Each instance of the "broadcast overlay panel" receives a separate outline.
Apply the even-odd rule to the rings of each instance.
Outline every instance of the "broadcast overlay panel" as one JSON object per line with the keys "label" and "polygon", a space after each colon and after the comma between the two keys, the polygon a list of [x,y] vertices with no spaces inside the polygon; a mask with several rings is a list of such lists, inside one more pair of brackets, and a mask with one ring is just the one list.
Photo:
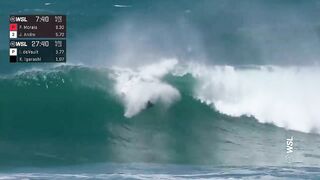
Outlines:
{"label": "broadcast overlay panel", "polygon": [[9,26],[10,33],[9,31],[10,43],[9,41],[10,61],[11,63],[50,62],[66,62],[66,16],[64,15],[12,15],[9,18],[10,23]]}

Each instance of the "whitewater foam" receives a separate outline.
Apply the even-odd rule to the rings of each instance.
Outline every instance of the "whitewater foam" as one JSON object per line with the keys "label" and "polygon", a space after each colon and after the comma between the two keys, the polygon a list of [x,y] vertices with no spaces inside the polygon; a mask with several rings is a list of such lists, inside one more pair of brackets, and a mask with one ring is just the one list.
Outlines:
{"label": "whitewater foam", "polygon": [[120,68],[114,67],[115,73],[113,77],[116,81],[115,90],[118,96],[119,96],[125,107],[124,117],[131,117],[137,114],[142,110],[146,108],[148,103],[154,103],[160,102],[168,106],[180,98],[180,94],[177,89],[161,80],[161,78],[170,72],[174,68],[178,61],[174,59],[167,59],[155,64],[143,66],[135,70],[126,68]]}
{"label": "whitewater foam", "polygon": [[318,108],[320,107],[320,69],[317,67],[275,67],[263,66],[252,69],[239,69],[229,66],[218,66],[210,67],[194,64],[190,64],[185,70],[193,75],[197,80],[197,84],[194,96],[198,99],[207,104],[211,104],[214,108],[223,113],[231,116],[252,115],[260,122],[265,123],[272,123],[280,127],[305,132],[320,131],[320,112]]}

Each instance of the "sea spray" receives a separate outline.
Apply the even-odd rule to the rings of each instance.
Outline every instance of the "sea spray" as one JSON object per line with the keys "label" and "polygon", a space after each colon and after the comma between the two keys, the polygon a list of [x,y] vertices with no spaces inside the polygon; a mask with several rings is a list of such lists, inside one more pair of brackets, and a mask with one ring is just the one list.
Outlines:
{"label": "sea spray", "polygon": [[247,115],[255,117],[259,122],[266,123],[271,123],[284,128],[306,132],[319,132],[320,128],[320,112],[318,108],[320,105],[320,97],[318,93],[320,92],[320,67],[288,67],[266,66],[256,66],[248,68],[240,68],[229,66],[214,66],[210,67],[196,64],[189,64],[185,71],[186,73],[190,73],[197,79],[197,83],[194,96],[207,104],[211,104],[217,110],[228,115],[235,116]]}
{"label": "sea spray", "polygon": [[116,80],[115,90],[118,95],[121,99],[125,107],[125,111],[124,116],[131,117],[135,115],[145,108],[146,108],[148,104],[152,104],[160,102],[168,106],[179,99],[180,97],[179,91],[173,86],[161,80],[162,78],[172,70],[177,63],[177,60],[173,59],[167,59],[158,63],[141,67],[136,70],[115,68],[117,72],[113,75]]}

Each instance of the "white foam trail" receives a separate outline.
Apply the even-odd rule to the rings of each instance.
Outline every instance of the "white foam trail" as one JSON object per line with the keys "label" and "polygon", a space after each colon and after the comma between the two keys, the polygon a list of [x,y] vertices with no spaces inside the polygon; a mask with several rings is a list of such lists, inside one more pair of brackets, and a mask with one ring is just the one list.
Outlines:
{"label": "white foam trail", "polygon": [[133,6],[130,5],[125,5],[119,4],[115,4],[114,7],[121,8],[129,8]]}
{"label": "white foam trail", "polygon": [[209,103],[213,103],[215,108],[221,112],[232,116],[251,115],[255,116],[261,123],[272,123],[280,127],[306,132],[315,131],[320,132],[320,67],[292,67],[288,68],[274,67],[262,67],[254,69],[238,69],[228,66],[217,66],[208,68],[203,66],[193,64],[186,70],[193,74],[198,80],[198,84],[195,90],[195,96],[204,102]]}
{"label": "white foam trail", "polygon": [[143,66],[135,70],[129,69],[114,68],[115,72],[114,77],[116,81],[115,89],[117,94],[121,99],[124,104],[125,108],[125,117],[131,117],[137,114],[147,106],[148,102],[155,103],[160,102],[169,105],[180,98],[180,95],[177,89],[166,83],[161,80],[161,78],[171,71],[175,66],[178,62],[174,59],[169,59],[158,62],[160,63]]}

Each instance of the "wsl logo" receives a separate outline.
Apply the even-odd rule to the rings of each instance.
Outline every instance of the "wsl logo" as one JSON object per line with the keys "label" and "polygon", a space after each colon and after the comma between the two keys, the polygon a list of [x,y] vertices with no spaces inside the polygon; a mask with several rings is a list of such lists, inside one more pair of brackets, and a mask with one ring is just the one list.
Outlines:
{"label": "wsl logo", "polygon": [[290,138],[286,139],[286,153],[288,154],[293,153],[293,149],[294,151],[293,147],[294,143],[293,142],[293,136]]}
{"label": "wsl logo", "polygon": [[291,137],[286,139],[286,159],[287,163],[291,164],[293,162],[292,157],[293,155],[292,154],[294,151],[294,139],[292,135]]}

